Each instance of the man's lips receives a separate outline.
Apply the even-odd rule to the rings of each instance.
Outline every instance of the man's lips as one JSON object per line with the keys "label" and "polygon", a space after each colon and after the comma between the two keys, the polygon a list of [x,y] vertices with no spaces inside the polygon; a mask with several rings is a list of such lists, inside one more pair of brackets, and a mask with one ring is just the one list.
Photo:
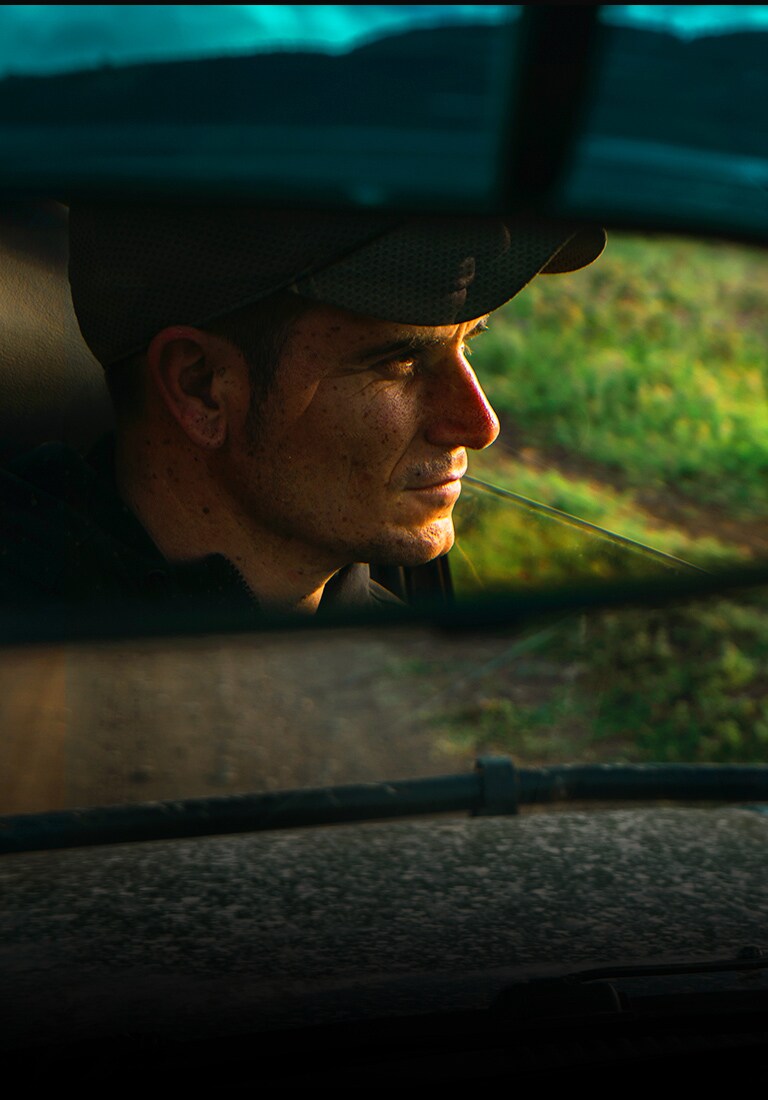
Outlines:
{"label": "man's lips", "polygon": [[454,471],[441,472],[429,474],[414,480],[405,487],[408,491],[415,491],[433,489],[444,487],[461,480],[468,470],[466,465],[459,469]]}

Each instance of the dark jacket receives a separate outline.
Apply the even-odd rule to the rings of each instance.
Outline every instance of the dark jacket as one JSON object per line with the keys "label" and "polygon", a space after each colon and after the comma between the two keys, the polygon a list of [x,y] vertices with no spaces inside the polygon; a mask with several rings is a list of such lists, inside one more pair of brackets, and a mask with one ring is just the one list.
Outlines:
{"label": "dark jacket", "polygon": [[[113,440],[106,436],[85,459],[79,453],[59,443],[47,443],[8,462],[0,472],[0,507],[3,513],[0,534],[0,598],[4,603],[59,602],[146,598],[173,606],[184,606],[195,596],[236,608],[260,609],[240,573],[226,557],[217,553],[195,562],[171,563],[165,559],[140,523],[119,497],[115,486]],[[327,584],[319,610],[374,607],[381,603],[399,602],[390,592],[371,580],[367,565],[353,564],[341,570]]]}

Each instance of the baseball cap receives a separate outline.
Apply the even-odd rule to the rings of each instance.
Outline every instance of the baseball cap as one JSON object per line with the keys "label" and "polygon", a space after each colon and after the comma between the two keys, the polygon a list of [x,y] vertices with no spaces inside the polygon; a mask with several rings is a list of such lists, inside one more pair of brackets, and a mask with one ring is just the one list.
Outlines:
{"label": "baseball cap", "polygon": [[145,349],[156,333],[171,325],[201,326],[286,288],[315,302],[337,306],[381,320],[424,326],[455,324],[483,316],[512,298],[538,274],[570,272],[588,265],[600,255],[606,243],[605,230],[523,217],[419,217],[361,212],[276,211],[237,206],[134,206],[101,203],[69,207],[69,278],[74,308],[83,337],[97,359],[106,367]]}

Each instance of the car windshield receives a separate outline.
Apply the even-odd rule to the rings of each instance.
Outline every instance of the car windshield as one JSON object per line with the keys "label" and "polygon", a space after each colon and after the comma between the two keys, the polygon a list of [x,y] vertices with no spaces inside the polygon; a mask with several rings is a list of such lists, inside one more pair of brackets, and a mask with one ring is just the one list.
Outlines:
{"label": "car windshield", "polygon": [[[226,620],[203,618],[184,636],[142,638],[140,621],[110,639],[111,607],[101,606],[101,634],[50,608],[14,608],[7,618],[0,693],[8,766],[0,777],[0,813],[15,813],[436,775],[467,770],[479,754],[507,754],[529,766],[569,762],[763,763],[767,741],[765,593],[755,585],[685,600],[685,583],[766,562],[768,252],[764,137],[756,124],[767,9],[611,7],[599,15],[607,53],[596,71],[566,179],[549,191],[550,213],[608,225],[607,251],[593,264],[570,274],[542,275],[494,313],[468,346],[471,363],[502,425],[494,445],[472,454],[455,513],[456,542],[448,558],[452,597],[470,603],[605,583],[614,596],[542,604],[475,630],[448,629],[433,620],[241,632],[226,634]],[[11,462],[50,437],[86,452],[110,422],[101,371],[79,337],[66,285],[66,217],[70,195],[111,196],[121,182],[167,200],[184,177],[194,198],[251,195],[273,207],[283,188],[299,209],[313,200],[349,210],[487,211],[510,184],[504,166],[527,127],[506,62],[519,56],[523,9],[508,6],[435,5],[367,8],[140,6],[130,35],[117,35],[118,8],[4,9],[0,80],[0,137],[10,154],[2,169],[6,315],[19,357],[40,362],[52,338],[62,340],[78,376],[61,387],[61,372],[36,374],[32,421],[9,385],[4,450]],[[641,69],[649,55],[664,73],[684,55],[691,80],[707,81],[723,50],[739,48],[747,58],[726,98],[753,108],[704,127],[693,99],[676,101],[662,128]],[[285,88],[312,63],[318,100],[243,98],[237,90],[278,79]],[[190,91],[224,59],[220,97],[170,96],[168,82],[182,77]],[[419,573],[379,570],[383,586],[419,608]],[[378,79],[399,56],[397,88]],[[682,585],[674,603],[656,581]],[[337,94],[346,81],[360,89],[361,99]],[[344,81],[328,80],[332,64],[344,67]]]}

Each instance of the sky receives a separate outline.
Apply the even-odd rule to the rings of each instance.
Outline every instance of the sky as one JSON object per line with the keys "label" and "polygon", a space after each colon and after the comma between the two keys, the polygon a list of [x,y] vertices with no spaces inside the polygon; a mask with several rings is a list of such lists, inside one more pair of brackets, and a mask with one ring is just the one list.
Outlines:
{"label": "sky", "polygon": [[479,23],[500,24],[517,13],[518,7],[499,5],[343,5],[0,5],[0,77],[10,73],[45,74],[97,67],[107,62],[114,64],[202,57],[223,53],[247,53],[278,48],[310,48],[336,53],[346,51],[366,40],[402,30],[448,24]]}
{"label": "sky", "polygon": [[604,5],[601,14],[603,21],[610,24],[642,27],[670,32],[683,39],[691,39],[708,35],[747,30],[768,30],[768,5]]}
{"label": "sky", "polygon": [[[521,5],[438,5],[0,5],[0,77],[15,74],[43,75],[115,64],[203,57],[224,53],[247,53],[278,48],[310,48],[338,54],[379,36],[412,28],[468,23],[498,25],[519,15]],[[667,31],[685,39],[731,30],[768,29],[768,5],[605,5],[600,13],[605,22]]]}

